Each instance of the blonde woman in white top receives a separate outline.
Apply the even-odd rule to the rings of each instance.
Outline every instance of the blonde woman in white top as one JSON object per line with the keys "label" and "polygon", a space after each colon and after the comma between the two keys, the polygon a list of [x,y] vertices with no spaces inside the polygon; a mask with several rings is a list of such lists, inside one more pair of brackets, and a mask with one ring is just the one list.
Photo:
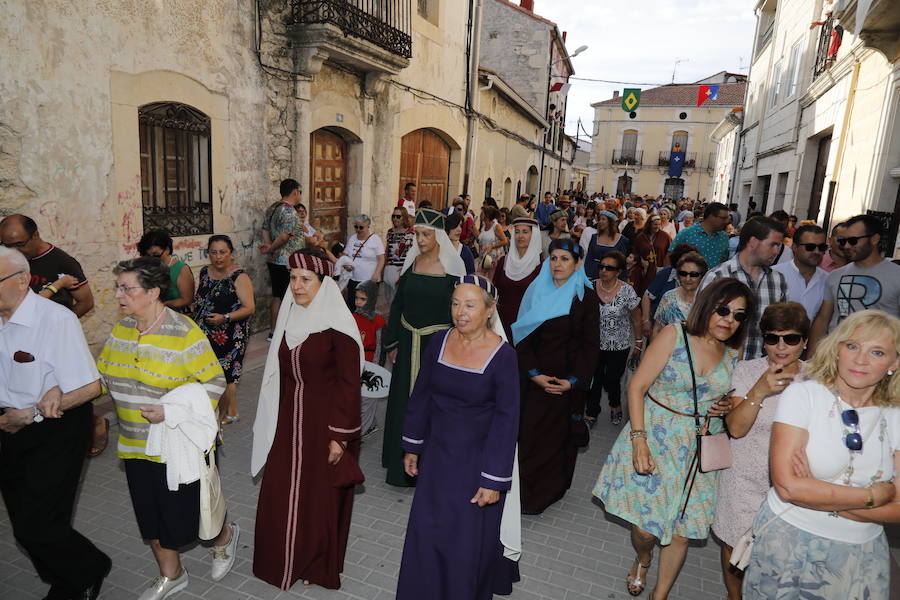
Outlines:
{"label": "blonde woman in white top", "polygon": [[770,446],[770,472],[773,485],[752,527],[756,538],[743,583],[743,598],[757,600],[772,598],[776,589],[778,598],[810,597],[807,590],[814,590],[818,598],[862,598],[887,600],[889,592],[890,555],[882,523],[900,523],[900,480],[894,479],[900,466],[900,340],[900,319],[880,311],[864,310],[849,316],[819,345],[805,372],[810,380],[790,385],[781,395],[772,430]]}

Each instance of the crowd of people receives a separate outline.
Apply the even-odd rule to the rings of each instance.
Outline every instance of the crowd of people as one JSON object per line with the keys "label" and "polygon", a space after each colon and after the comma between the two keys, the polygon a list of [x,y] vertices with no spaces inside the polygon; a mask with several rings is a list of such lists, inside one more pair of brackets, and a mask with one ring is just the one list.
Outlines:
{"label": "crowd of people", "polygon": [[[406,183],[382,238],[367,214],[354,215],[347,243],[332,245],[311,225],[298,182],[288,178],[263,216],[259,250],[265,256],[271,294],[269,346],[254,421],[250,474],[260,477],[252,573],[282,591],[302,583],[339,589],[353,511],[354,487],[365,480],[358,461],[363,438],[383,430],[382,465],[388,485],[415,488],[401,563],[396,598],[459,600],[510,594],[519,576],[522,515],[539,515],[569,493],[577,462],[602,414],[604,395],[616,440],[598,468],[593,501],[629,526],[635,560],[621,578],[629,595],[642,595],[659,546],[653,600],[669,597],[692,541],[714,537],[721,547],[722,578],[729,598],[848,598],[888,599],[890,560],[883,524],[900,522],[900,339],[900,267],[881,255],[882,223],[869,215],[854,216],[828,231],[779,211],[768,216],[715,202],[546,192],[539,202],[525,194],[507,208],[486,197],[477,216],[465,194],[441,210]],[[236,259],[229,236],[213,234],[206,243],[209,262],[197,274],[177,256],[167,231],[149,231],[139,240],[138,255],[114,266],[116,298],[123,315],[94,360],[77,320],[94,307],[89,284],[77,260],[43,239],[31,217],[11,214],[0,222],[0,396],[0,486],[16,539],[27,551],[51,599],[96,598],[113,561],[72,526],[72,511],[83,460],[104,450],[110,421],[92,414],[92,400],[106,392],[116,405],[117,445],[141,536],[149,543],[160,574],[139,600],[163,600],[189,586],[180,551],[202,537],[211,548],[213,580],[224,578],[234,563],[241,527],[227,520],[215,460],[224,431],[241,418],[236,396],[259,291]],[[361,377],[382,365],[392,372],[383,424],[376,424],[376,403],[361,394]]]}

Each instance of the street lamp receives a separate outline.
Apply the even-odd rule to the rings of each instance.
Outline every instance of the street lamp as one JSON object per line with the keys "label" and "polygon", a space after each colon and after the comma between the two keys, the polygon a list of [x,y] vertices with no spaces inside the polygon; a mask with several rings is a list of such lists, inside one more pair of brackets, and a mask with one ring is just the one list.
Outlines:
{"label": "street lamp", "polygon": [[[552,74],[552,67],[556,64],[575,57],[589,48],[586,44],[578,47],[575,51],[570,54],[555,61],[550,61],[548,67],[547,80],[545,108],[544,115],[549,120],[550,93]],[[546,148],[546,134],[541,147],[541,167],[540,171],[538,195],[543,196],[543,182]],[[560,171],[561,169],[561,160],[560,162]]]}

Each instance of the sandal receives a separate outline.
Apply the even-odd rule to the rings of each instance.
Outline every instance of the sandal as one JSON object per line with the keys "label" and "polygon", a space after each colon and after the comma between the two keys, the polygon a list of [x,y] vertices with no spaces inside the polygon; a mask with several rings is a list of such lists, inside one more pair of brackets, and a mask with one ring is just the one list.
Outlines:
{"label": "sandal", "polygon": [[596,417],[589,416],[585,415],[584,417],[584,421],[588,427],[592,429],[595,425],[597,420]]}
{"label": "sandal", "polygon": [[228,425],[236,423],[240,420],[240,415],[226,415],[221,418],[220,423],[222,425]]}
{"label": "sandal", "polygon": [[104,417],[101,422],[103,423],[102,433],[98,435],[98,431],[97,427],[98,421],[95,421],[93,430],[92,443],[88,451],[88,457],[93,458],[99,456],[105,450],[108,445],[108,439],[110,424],[108,418]]}
{"label": "sandal", "polygon": [[627,591],[632,596],[639,596],[645,588],[646,582],[642,576],[641,570],[643,569],[644,573],[642,574],[645,576],[652,563],[652,561],[646,565],[640,564],[639,558],[636,557],[634,563],[637,567],[636,575],[632,576],[630,573],[626,578]]}
{"label": "sandal", "polygon": [[618,409],[614,408],[615,409],[611,409],[611,422],[614,426],[618,426],[622,423],[623,417],[623,412],[619,407]]}

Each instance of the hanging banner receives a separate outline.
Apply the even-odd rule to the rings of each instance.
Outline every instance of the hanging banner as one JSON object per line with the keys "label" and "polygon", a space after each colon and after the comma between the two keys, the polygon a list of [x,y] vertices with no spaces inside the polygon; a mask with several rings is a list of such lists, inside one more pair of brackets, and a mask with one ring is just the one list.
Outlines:
{"label": "hanging banner", "polygon": [[641,88],[627,88],[623,90],[622,102],[621,105],[623,110],[628,113],[636,111],[640,103]]}

